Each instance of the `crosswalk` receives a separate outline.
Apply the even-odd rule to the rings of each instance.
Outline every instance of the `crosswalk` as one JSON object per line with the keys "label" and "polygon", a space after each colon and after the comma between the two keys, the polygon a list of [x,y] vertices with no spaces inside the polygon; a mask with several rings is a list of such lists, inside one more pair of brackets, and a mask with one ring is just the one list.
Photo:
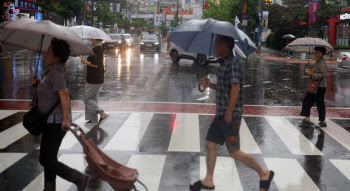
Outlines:
{"label": "crosswalk", "polygon": [[[110,157],[130,167],[138,169],[140,175],[139,179],[147,185],[150,191],[172,191],[187,190],[190,182],[205,176],[206,167],[204,142],[206,133],[212,117],[204,117],[199,114],[187,113],[166,113],[137,112],[133,113],[112,113],[107,122],[100,127],[84,127],[85,116],[81,112],[73,121],[84,129],[88,137],[92,137],[101,149],[107,153]],[[337,119],[327,119],[328,127],[319,129],[300,127],[296,124],[297,118],[266,116],[249,116],[242,119],[240,132],[241,150],[252,155],[264,166],[275,171],[276,175],[272,186],[274,190],[286,191],[303,190],[313,191],[322,190],[347,190],[350,186],[350,131],[337,123]],[[43,186],[43,170],[39,163],[32,162],[38,159],[38,147],[31,148],[30,142],[34,140],[23,127],[20,119],[15,123],[14,121],[11,127],[0,128],[0,190],[30,190],[41,190]],[[215,173],[216,191],[243,190],[250,190],[252,184],[258,187],[258,176],[242,165],[228,156],[225,147],[219,147]],[[68,165],[81,171],[86,171],[88,167],[81,149],[78,141],[71,133],[67,133],[61,144],[58,159]],[[10,174],[22,175],[20,166],[27,163],[40,172],[29,178],[23,185],[15,185],[17,180],[4,180]],[[76,188],[70,183],[58,177],[57,190],[73,190]],[[14,115],[18,115],[16,111],[0,111],[0,124]],[[111,187],[96,180],[91,187],[100,190],[111,190]],[[323,185],[327,183],[319,183],[324,179],[333,179],[341,184]],[[274,145],[280,149],[267,150],[265,145]],[[259,121],[264,125],[251,125]],[[313,122],[317,122],[317,118],[312,118]],[[272,136],[277,139],[265,139]],[[241,173],[249,171],[249,175]],[[140,185],[136,184],[141,189]]]}

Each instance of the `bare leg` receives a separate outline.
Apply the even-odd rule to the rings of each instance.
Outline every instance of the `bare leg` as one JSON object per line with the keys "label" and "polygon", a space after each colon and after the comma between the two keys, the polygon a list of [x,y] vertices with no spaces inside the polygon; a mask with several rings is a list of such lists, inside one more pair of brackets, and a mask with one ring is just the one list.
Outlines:
{"label": "bare leg", "polygon": [[[241,162],[248,167],[254,170],[259,174],[260,178],[260,180],[268,180],[270,173],[270,171],[266,169],[263,169],[255,160],[255,159],[248,154],[243,152],[239,150],[231,152],[230,150],[230,155],[232,158]],[[264,191],[264,189],[260,189],[259,191]]]}
{"label": "bare leg", "polygon": [[213,187],[214,185],[213,178],[215,165],[216,163],[217,152],[216,151],[216,145],[218,144],[211,142],[207,141],[205,142],[206,148],[206,162],[207,170],[206,177],[201,181],[203,185],[210,187]]}

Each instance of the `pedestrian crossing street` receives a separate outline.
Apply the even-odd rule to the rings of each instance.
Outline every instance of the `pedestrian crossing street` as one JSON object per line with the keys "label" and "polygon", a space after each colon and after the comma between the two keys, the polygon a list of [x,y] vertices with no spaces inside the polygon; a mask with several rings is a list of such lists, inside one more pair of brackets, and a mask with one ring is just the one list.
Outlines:
{"label": "pedestrian crossing street", "polygon": [[[84,126],[85,117],[83,112],[74,112],[73,117],[74,122],[83,128],[89,138],[93,139],[99,147],[113,159],[127,166],[138,169],[141,179],[148,187],[150,191],[177,191],[188,190],[188,184],[205,176],[206,169],[205,160],[205,137],[213,115],[205,115],[192,113],[110,112],[110,117],[102,126],[88,127]],[[241,123],[240,135],[241,143],[241,150],[250,154],[264,167],[275,171],[275,178],[270,190],[291,191],[313,191],[320,190],[349,191],[350,185],[350,119],[335,119],[327,118],[328,128],[316,129],[312,126],[306,127],[298,127],[299,118],[294,117],[256,116],[244,116]],[[8,191],[25,190],[32,191],[43,190],[43,170],[38,161],[39,154],[40,138],[32,136],[24,129],[21,122],[25,112],[2,110],[0,114],[0,190]],[[217,147],[218,155],[214,181],[216,185],[216,191],[258,190],[258,175],[241,163],[230,158],[225,147]],[[85,160],[84,155],[78,141],[69,131],[63,140],[58,156],[59,160],[72,167],[90,174],[93,178],[89,185],[88,190],[113,190],[107,183],[96,179],[90,171]],[[72,184],[57,177],[57,190],[76,190]],[[313,118],[313,122],[317,123],[317,118]]]}

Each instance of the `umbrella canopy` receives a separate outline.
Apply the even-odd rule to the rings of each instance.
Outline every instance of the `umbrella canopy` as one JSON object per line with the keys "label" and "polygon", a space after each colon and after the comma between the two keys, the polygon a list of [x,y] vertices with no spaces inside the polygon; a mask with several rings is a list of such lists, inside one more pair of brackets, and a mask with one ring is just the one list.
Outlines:
{"label": "umbrella canopy", "polygon": [[30,50],[41,53],[41,52],[46,53],[50,44],[52,38],[56,38],[64,40],[70,45],[71,51],[71,56],[88,55],[92,55],[93,53],[76,33],[68,27],[58,25],[47,20],[43,21],[39,21],[31,19],[26,18],[22,18],[15,21],[4,23],[0,25],[0,43],[6,44]]}
{"label": "umbrella canopy", "polygon": [[287,34],[285,35],[281,38],[288,39],[295,39],[295,36],[291,34]]}
{"label": "umbrella canopy", "polygon": [[333,52],[334,50],[334,48],[327,42],[321,39],[317,38],[299,38],[295,40],[287,46],[286,45],[285,50],[288,50],[294,52],[312,52],[314,51],[314,47],[322,47],[326,48],[326,53],[329,54]]}
{"label": "umbrella canopy", "polygon": [[81,26],[76,26],[70,27],[73,31],[77,33],[82,39],[95,39],[108,40],[112,40],[105,32],[97,28],[89,26],[79,25]]}
{"label": "umbrella canopy", "polygon": [[206,55],[215,56],[215,53],[213,49],[215,41],[216,35],[221,35],[231,37],[235,39],[235,47],[233,52],[236,57],[246,57],[255,51],[256,49],[255,45],[245,33],[236,27],[234,27],[231,23],[223,21],[219,21],[211,19],[201,20],[194,20],[196,19],[185,22],[177,27],[169,36],[168,41],[173,43],[179,46],[185,50],[185,51],[204,54]]}

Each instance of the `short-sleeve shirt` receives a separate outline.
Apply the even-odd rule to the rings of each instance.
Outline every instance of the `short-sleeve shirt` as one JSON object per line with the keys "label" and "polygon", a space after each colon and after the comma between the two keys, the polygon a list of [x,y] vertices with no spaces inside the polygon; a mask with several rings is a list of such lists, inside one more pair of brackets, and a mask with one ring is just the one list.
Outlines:
{"label": "short-sleeve shirt", "polygon": [[[49,66],[49,69],[43,73],[41,78],[41,82],[37,89],[38,99],[38,105],[40,113],[48,113],[51,108],[60,100],[59,91],[63,90],[68,88],[69,77],[64,64],[60,63],[53,66]],[[53,123],[60,124],[63,120],[63,112],[61,104],[59,104],[49,117],[47,123]],[[71,112],[70,115],[71,117]]]}
{"label": "short-sleeve shirt", "polygon": [[92,49],[95,55],[91,56],[88,57],[87,61],[91,62],[92,65],[97,65],[98,67],[99,68],[90,67],[92,66],[87,66],[87,73],[86,80],[87,78],[87,83],[94,84],[103,84],[104,82],[104,73],[105,71],[103,61],[103,51],[102,46],[97,46]]}
{"label": "short-sleeve shirt", "polygon": [[219,68],[217,76],[216,97],[216,116],[223,116],[226,114],[227,108],[229,104],[231,88],[232,88],[232,84],[240,84],[240,89],[239,96],[232,114],[233,119],[238,119],[239,121],[242,117],[243,107],[243,67],[241,62],[231,54],[229,54],[224,60],[224,61]]}

